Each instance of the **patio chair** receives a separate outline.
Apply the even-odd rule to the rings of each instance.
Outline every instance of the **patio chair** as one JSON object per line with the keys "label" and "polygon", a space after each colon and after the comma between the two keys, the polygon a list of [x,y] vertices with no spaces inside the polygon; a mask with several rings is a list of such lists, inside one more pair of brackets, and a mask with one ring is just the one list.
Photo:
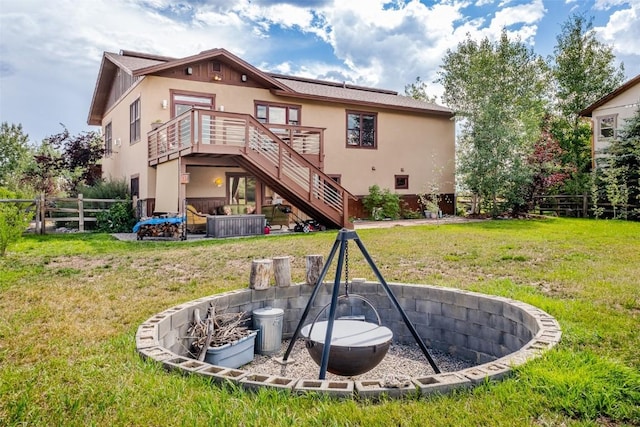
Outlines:
{"label": "patio chair", "polygon": [[191,205],[187,205],[186,210],[187,224],[186,229],[191,233],[203,233],[206,231],[207,215],[199,212]]}

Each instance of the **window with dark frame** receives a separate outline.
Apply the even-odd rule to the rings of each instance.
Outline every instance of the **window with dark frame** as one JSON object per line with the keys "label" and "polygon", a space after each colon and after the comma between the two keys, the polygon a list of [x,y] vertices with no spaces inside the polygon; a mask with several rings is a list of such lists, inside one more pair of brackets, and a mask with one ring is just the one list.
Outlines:
{"label": "window with dark frame", "polygon": [[137,175],[130,178],[130,192],[132,197],[139,197],[139,178]]}
{"label": "window with dark frame", "polygon": [[104,150],[105,157],[110,157],[112,154],[113,150],[112,129],[112,123],[110,122],[105,126],[104,131]]}
{"label": "window with dark frame", "polygon": [[141,136],[140,110],[140,98],[137,98],[130,106],[130,144],[132,144],[139,141]]}
{"label": "window with dark frame", "polygon": [[300,123],[300,105],[277,104],[266,102],[255,102],[255,117],[262,123],[274,124],[299,125]]}
{"label": "window with dark frame", "polygon": [[409,187],[409,176],[407,175],[395,175],[395,189],[408,189]]}
{"label": "window with dark frame", "polygon": [[370,148],[374,149],[377,148],[377,114],[375,113],[358,112],[348,111],[347,114],[347,125],[346,146],[349,147]]}

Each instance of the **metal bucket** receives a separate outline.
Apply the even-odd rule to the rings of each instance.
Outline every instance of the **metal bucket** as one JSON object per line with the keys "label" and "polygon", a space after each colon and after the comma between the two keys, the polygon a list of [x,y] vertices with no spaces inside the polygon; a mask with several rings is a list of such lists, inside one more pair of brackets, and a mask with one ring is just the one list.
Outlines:
{"label": "metal bucket", "polygon": [[253,310],[253,328],[258,331],[255,347],[256,354],[269,355],[278,353],[281,347],[284,312],[281,308],[267,307]]}

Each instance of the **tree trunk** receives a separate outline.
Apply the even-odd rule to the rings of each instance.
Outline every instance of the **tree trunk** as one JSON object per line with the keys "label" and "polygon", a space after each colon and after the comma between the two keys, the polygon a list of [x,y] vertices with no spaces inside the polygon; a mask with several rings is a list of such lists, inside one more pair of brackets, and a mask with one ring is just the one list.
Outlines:
{"label": "tree trunk", "polygon": [[291,285],[290,256],[283,257],[273,257],[273,266],[276,286],[283,287],[287,287]]}
{"label": "tree trunk", "polygon": [[306,283],[311,286],[315,286],[318,280],[323,267],[323,255],[306,255]]}
{"label": "tree trunk", "polygon": [[268,259],[261,259],[259,260],[253,260],[251,265],[250,280],[249,279],[251,289],[261,290],[264,289],[268,289],[270,285],[270,278],[272,271],[273,264],[272,260]]}

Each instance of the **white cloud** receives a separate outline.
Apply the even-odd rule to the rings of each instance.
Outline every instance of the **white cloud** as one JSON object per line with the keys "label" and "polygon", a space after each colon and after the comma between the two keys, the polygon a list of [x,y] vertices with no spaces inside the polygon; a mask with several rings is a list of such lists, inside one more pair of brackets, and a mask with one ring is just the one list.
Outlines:
{"label": "white cloud", "polygon": [[[90,7],[79,7],[76,0],[0,0],[0,80],[2,95],[0,99],[0,120],[25,123],[25,129],[40,128],[59,130],[58,121],[70,125],[70,131],[79,130],[84,126],[102,52],[124,49],[181,57],[222,46],[262,69],[314,78],[322,78],[364,85],[373,85],[401,91],[418,76],[429,85],[429,90],[438,93],[441,89],[432,84],[447,49],[453,49],[469,35],[476,40],[485,37],[496,40],[504,26],[510,35],[532,44],[546,12],[542,0],[509,1],[491,0],[305,0],[209,0],[205,1],[147,0],[93,0]],[[595,10],[615,9],[606,25],[597,29],[600,38],[615,46],[616,54],[639,61],[637,57],[640,26],[638,22],[640,0],[596,0]],[[315,54],[318,47],[324,56]],[[476,14],[480,6],[484,15]]]}
{"label": "white cloud", "polygon": [[607,23],[603,26],[594,28],[599,38],[605,43],[613,47],[613,52],[618,60],[624,62],[626,66],[627,77],[631,77],[640,74],[640,1],[626,2],[617,2],[609,0],[600,2],[599,7],[606,7],[613,4],[625,3],[628,7],[614,12],[610,15]]}

